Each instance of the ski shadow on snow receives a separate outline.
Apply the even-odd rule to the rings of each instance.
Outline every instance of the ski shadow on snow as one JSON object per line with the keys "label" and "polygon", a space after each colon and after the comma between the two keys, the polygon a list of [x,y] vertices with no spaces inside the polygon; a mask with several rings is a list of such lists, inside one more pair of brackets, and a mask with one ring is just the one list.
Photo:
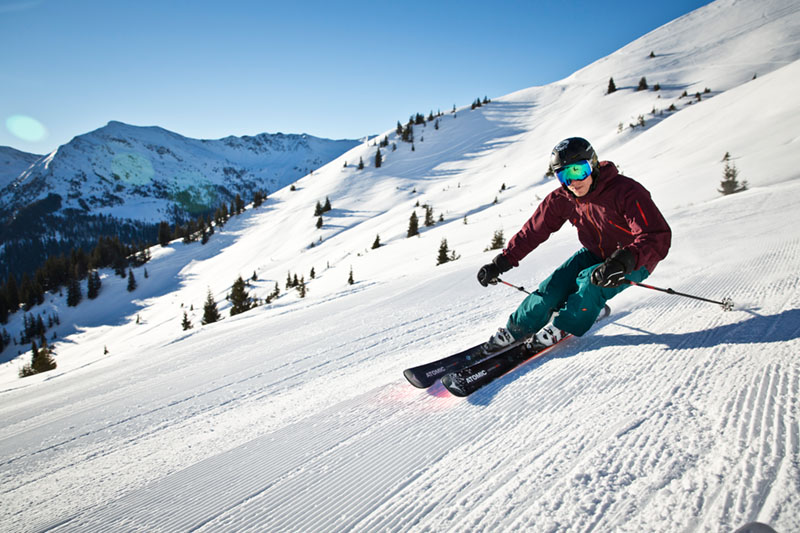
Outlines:
{"label": "ski shadow on snow", "polygon": [[572,357],[593,349],[612,346],[620,347],[650,345],[668,351],[701,348],[710,348],[723,344],[758,344],[784,342],[800,338],[800,309],[789,309],[775,315],[761,315],[752,310],[737,310],[751,316],[735,323],[687,333],[657,333],[626,325],[620,322],[627,314],[614,318],[613,323],[618,326],[629,329],[636,333],[630,334],[608,335],[584,338],[588,343],[573,339],[564,340],[564,350],[528,362],[468,397],[470,403],[476,405],[488,405],[502,388],[533,371],[550,360]]}

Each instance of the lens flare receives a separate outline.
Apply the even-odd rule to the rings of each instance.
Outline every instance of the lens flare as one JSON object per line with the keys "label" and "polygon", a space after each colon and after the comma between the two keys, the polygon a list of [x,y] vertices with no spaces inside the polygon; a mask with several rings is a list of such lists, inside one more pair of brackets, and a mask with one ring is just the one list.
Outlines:
{"label": "lens flare", "polygon": [[5,124],[8,131],[16,137],[22,140],[30,142],[37,142],[43,140],[47,137],[47,131],[43,124],[34,118],[23,115],[12,115],[6,119]]}

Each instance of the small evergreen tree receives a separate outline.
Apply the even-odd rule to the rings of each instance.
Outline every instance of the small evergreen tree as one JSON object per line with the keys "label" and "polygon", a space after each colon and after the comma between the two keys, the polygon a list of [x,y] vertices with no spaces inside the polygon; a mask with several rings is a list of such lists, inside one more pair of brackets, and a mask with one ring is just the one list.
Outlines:
{"label": "small evergreen tree", "polygon": [[82,299],[82,295],[80,283],[79,279],[72,276],[68,282],[67,291],[67,305],[70,307],[74,307],[78,305]]}
{"label": "small evergreen tree", "polygon": [[246,285],[242,277],[240,275],[233,284],[231,292],[230,299],[232,306],[230,311],[230,315],[233,316],[250,310],[253,306],[252,300],[249,295],[246,289]]}
{"label": "small evergreen tree", "polygon": [[317,229],[321,229],[323,226],[323,220],[321,216],[317,218],[316,227]]}
{"label": "small evergreen tree", "polygon": [[349,272],[348,283],[349,285],[353,285],[355,283],[354,278],[354,276],[352,266],[351,267]]}
{"label": "small evergreen tree", "polygon": [[424,205],[425,214],[425,218],[424,223],[426,227],[430,227],[436,224],[435,223],[433,213],[433,208],[428,205]]}
{"label": "small evergreen tree", "polygon": [[729,160],[730,156],[726,152],[725,165],[723,179],[720,184],[721,188],[717,191],[724,195],[728,195],[747,190],[748,186],[746,180],[741,183],[738,180],[738,170],[735,165]]}
{"label": "small evergreen tree", "polygon": [[307,293],[307,289],[304,278],[302,275],[300,279],[297,283],[296,286],[300,298],[305,298]]}
{"label": "small evergreen tree", "polygon": [[637,89],[637,91],[641,91],[646,90],[648,89],[648,85],[645,77],[643,76],[640,80]]}
{"label": "small evergreen tree", "polygon": [[447,241],[443,238],[441,241],[437,259],[437,266],[446,263],[450,261],[449,256],[449,249]]}
{"label": "small evergreen tree", "polygon": [[419,223],[418,218],[415,211],[413,211],[409,221],[409,224],[407,233],[407,237],[411,237],[419,234]]}
{"label": "small evergreen tree", "polygon": [[490,250],[495,250],[504,248],[505,242],[504,236],[502,230],[497,230],[494,234],[493,238],[490,245]]}
{"label": "small evergreen tree", "polygon": [[32,358],[31,363],[24,366],[20,371],[20,377],[25,377],[54,369],[58,366],[53,358],[53,351],[48,347],[46,339],[42,335],[41,340],[42,348],[38,349],[35,342],[31,342],[32,352]]}
{"label": "small evergreen tree", "polygon": [[372,245],[372,249],[376,249],[380,247],[381,245],[380,240],[380,236],[378,235],[377,234],[375,240]]}
{"label": "small evergreen tree", "polygon": [[89,274],[87,295],[89,299],[95,299],[99,294],[102,283],[98,272],[95,270]]}
{"label": "small evergreen tree", "polygon": [[607,94],[611,94],[615,92],[617,90],[613,77],[610,77],[608,85]]}
{"label": "small evergreen tree", "polygon": [[332,210],[332,206],[328,196],[326,196],[326,199],[322,209],[322,213],[324,213],[328,212]]}
{"label": "small evergreen tree", "polygon": [[448,262],[457,260],[461,256],[459,256],[453,251],[449,250],[447,240],[443,238],[441,242],[437,258],[437,266]]}
{"label": "small evergreen tree", "polygon": [[363,170],[364,168],[363,158],[360,157],[359,159],[358,170]]}
{"label": "small evergreen tree", "polygon": [[168,223],[163,220],[159,225],[158,235],[158,239],[159,243],[162,247],[166,247],[169,243],[172,237],[172,233],[170,227]]}
{"label": "small evergreen tree", "polygon": [[375,166],[376,168],[380,168],[382,164],[382,158],[380,148],[378,148],[378,149],[375,156]]}
{"label": "small evergreen tree", "polygon": [[267,299],[267,303],[269,303],[273,300],[278,298],[280,295],[280,290],[278,282],[276,282],[275,285],[273,292],[268,295]]}
{"label": "small evergreen tree", "polygon": [[323,209],[322,205],[318,200],[315,207],[314,216],[318,217],[322,215],[323,211]]}
{"label": "small evergreen tree", "polygon": [[204,304],[204,312],[202,320],[202,325],[206,325],[212,323],[217,322],[221,317],[218,310],[212,293],[209,288],[206,300]]}
{"label": "small evergreen tree", "polygon": [[128,292],[130,292],[134,291],[137,287],[137,283],[134,276],[132,269],[129,269],[128,278],[127,288]]}
{"label": "small evergreen tree", "polygon": [[184,332],[193,328],[193,326],[190,320],[186,311],[184,311],[182,323],[182,328]]}

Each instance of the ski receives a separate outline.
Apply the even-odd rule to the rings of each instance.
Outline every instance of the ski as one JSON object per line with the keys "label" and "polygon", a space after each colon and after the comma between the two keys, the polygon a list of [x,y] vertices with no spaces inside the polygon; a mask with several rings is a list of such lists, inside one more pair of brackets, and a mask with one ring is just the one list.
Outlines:
{"label": "ski", "polygon": [[[449,372],[441,378],[442,383],[451,394],[460,397],[466,397],[481,388],[514,369],[524,362],[540,357],[565,340],[573,336],[567,335],[554,345],[544,346],[528,340],[514,344],[473,365]],[[610,313],[610,308],[606,305],[597,320],[605,319]]]}
{"label": "ski", "polygon": [[[431,362],[404,370],[403,374],[412,385],[418,388],[427,388],[434,384],[440,377],[448,373],[455,372],[474,364],[488,357],[482,348],[482,344],[478,344],[463,351]],[[512,346],[522,344],[522,341],[510,345]]]}

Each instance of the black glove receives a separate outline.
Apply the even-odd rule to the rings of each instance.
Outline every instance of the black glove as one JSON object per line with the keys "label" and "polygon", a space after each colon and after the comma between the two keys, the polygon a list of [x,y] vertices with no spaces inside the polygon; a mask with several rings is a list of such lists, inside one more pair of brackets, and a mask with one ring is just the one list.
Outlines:
{"label": "black glove", "polygon": [[618,249],[591,273],[591,282],[595,285],[606,288],[615,288],[621,286],[625,276],[633,271],[636,261],[634,255],[626,249]]}
{"label": "black glove", "polygon": [[486,288],[489,284],[496,284],[499,275],[511,269],[512,266],[508,260],[503,254],[500,254],[494,258],[492,262],[481,267],[477,276],[479,283]]}

